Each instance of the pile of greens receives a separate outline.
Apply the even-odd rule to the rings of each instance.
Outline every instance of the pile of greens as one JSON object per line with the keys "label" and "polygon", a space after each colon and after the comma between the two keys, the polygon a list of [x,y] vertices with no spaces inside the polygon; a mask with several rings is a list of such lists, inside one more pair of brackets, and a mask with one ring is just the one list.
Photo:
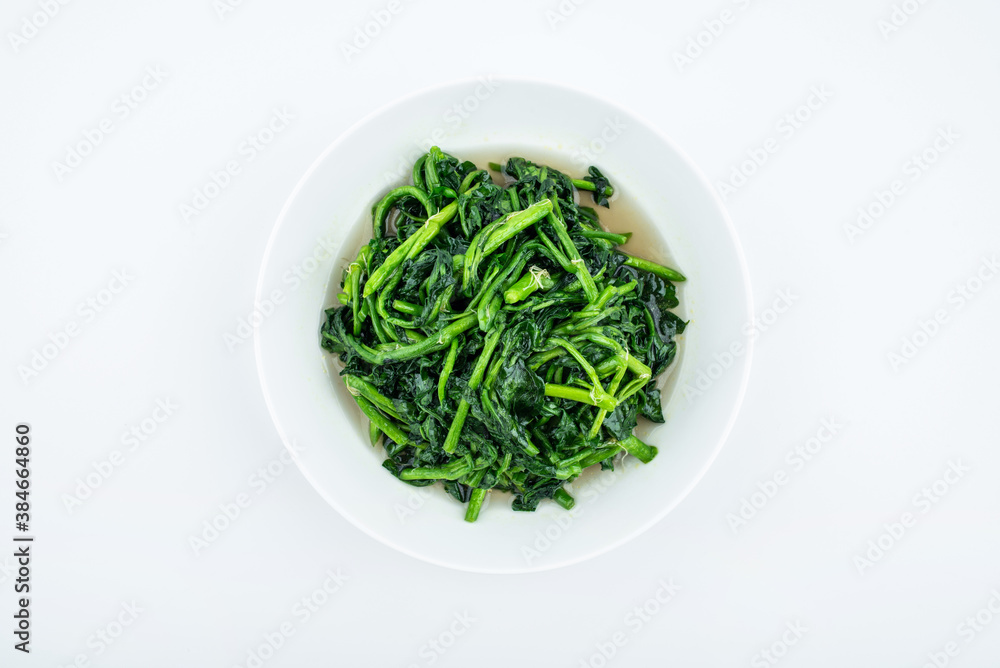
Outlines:
{"label": "pile of greens", "polygon": [[373,237],[344,272],[339,307],[327,309],[321,333],[321,347],[340,356],[345,384],[369,420],[372,445],[382,438],[387,458],[382,465],[402,481],[422,487],[440,479],[450,494],[467,505],[466,521],[475,521],[490,488],[513,493],[513,510],[534,511],[542,499],[551,498],[568,510],[575,502],[563,486],[593,464],[613,470],[615,456],[624,451],[647,464],[658,451],[632,434],[639,416],[663,423],[660,393],[654,379],[671,363],[686,323],[669,310],[679,305],[673,282],[686,280],[678,271],[616,250],[631,236],[603,231],[595,209],[577,204],[578,191],[589,191],[595,203],[607,207],[614,188],[595,166],[580,180],[519,157],[490,166],[507,185],[495,185],[489,173],[433,147],[413,164],[412,184],[394,189],[373,207]]}

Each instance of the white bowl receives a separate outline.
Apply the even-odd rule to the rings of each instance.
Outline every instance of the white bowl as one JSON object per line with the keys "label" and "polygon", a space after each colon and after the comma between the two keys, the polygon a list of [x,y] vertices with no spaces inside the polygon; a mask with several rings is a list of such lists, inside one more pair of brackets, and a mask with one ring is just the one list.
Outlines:
{"label": "white bowl", "polygon": [[[691,490],[719,452],[734,422],[746,385],[752,352],[747,333],[752,311],[746,265],[732,225],[708,181],[673,143],[633,114],[589,94],[541,82],[493,78],[452,84],[420,92],[378,111],[354,126],[322,153],[295,188],[281,213],[266,249],[258,284],[255,350],[264,396],[278,432],[307,479],[332,506],[357,527],[391,547],[428,562],[469,571],[507,573],[542,570],[581,561],[624,543],[657,522]],[[570,512],[544,501],[535,513],[513,512],[503,495],[495,496],[474,524],[463,522],[464,508],[437,485],[418,489],[401,482],[380,466],[384,452],[369,445],[366,426],[318,344],[321,313],[339,290],[340,268],[353,259],[364,238],[357,221],[369,218],[372,204],[390,187],[407,180],[412,162],[432,143],[461,158],[470,153],[497,161],[509,155],[512,146],[531,160],[557,159],[560,164],[595,164],[653,221],[677,265],[689,277],[680,294],[690,325],[682,338],[674,391],[665,404],[666,422],[644,436],[661,450],[648,466],[627,459],[616,473],[586,474],[571,487],[577,506]],[[744,351],[730,354],[734,343]]]}

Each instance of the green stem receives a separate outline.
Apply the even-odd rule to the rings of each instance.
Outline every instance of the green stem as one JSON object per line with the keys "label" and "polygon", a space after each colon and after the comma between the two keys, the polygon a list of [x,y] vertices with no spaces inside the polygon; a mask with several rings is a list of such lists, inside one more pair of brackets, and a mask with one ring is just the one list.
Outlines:
{"label": "green stem", "polygon": [[561,506],[568,511],[573,508],[575,504],[575,500],[564,488],[560,487],[553,494],[552,498]]}
{"label": "green stem", "polygon": [[591,239],[599,239],[608,241],[617,246],[623,245],[628,242],[632,235],[631,232],[620,234],[599,230],[584,230],[580,233],[586,238]]}
{"label": "green stem", "polygon": [[[484,347],[477,360],[467,386],[469,391],[475,392],[483,378],[490,359],[499,341],[502,331],[499,327],[488,333],[485,340]],[[443,446],[445,452],[452,453],[457,448],[459,437],[470,407],[469,403],[463,398],[460,402],[456,415],[453,420]]]}
{"label": "green stem", "polygon": [[[584,288],[577,278],[576,280],[569,285],[563,290],[566,292],[574,292],[582,290]],[[602,266],[600,270],[593,276],[594,282],[601,280],[607,268],[606,266]]]}
{"label": "green stem", "polygon": [[617,405],[614,398],[605,393],[602,397],[595,392],[576,387],[572,387],[564,385],[545,384],[545,396],[568,399],[579,402],[613,411]]}
{"label": "green stem", "polygon": [[[595,315],[580,312],[572,316],[573,319],[558,327],[552,330],[552,334],[560,336],[570,336],[576,332],[595,326],[604,320],[615,315],[624,309],[620,306],[604,310],[602,313]],[[588,318],[584,320],[577,320],[577,317],[582,315]]]}
{"label": "green stem", "polygon": [[440,186],[440,179],[436,167],[436,161],[440,160],[445,157],[441,149],[436,146],[432,146],[427,153],[424,163],[424,177],[427,190],[433,193],[436,188]]}
{"label": "green stem", "polygon": [[462,284],[464,295],[472,297],[472,290],[479,286],[477,273],[479,265],[483,257],[482,249],[487,242],[492,232],[504,225],[510,214],[499,218],[480,229],[473,238],[466,251],[462,269]]}
{"label": "green stem", "polygon": [[[596,188],[595,184],[590,181],[582,179],[571,179],[573,186],[579,190],[584,190],[594,192]],[[609,185],[604,188],[604,195],[608,197],[612,196],[614,193],[614,188]]]}
{"label": "green stem", "polygon": [[596,366],[595,369],[599,377],[603,378],[612,373],[621,365],[621,361],[616,354],[613,354]]}
{"label": "green stem", "polygon": [[[529,367],[533,370],[536,370],[549,361],[562,356],[566,354],[564,350],[558,347],[553,349],[533,354],[528,360]],[[612,371],[609,371],[600,375],[600,367],[596,370],[601,377],[605,376]]]}
{"label": "green stem", "polygon": [[372,251],[370,245],[366,245],[361,248],[355,261],[350,264],[347,271],[348,279],[345,283],[345,288],[351,299],[353,323],[353,332],[356,337],[361,334],[362,319],[360,313],[361,306],[360,287],[363,273],[367,271],[370,257]]}
{"label": "green stem", "polygon": [[416,198],[424,208],[429,218],[434,214],[435,208],[428,195],[424,190],[414,186],[402,186],[392,190],[386,194],[376,207],[373,213],[373,236],[379,241],[385,234],[385,223],[389,212],[398,200],[408,196]]}
{"label": "green stem", "polygon": [[426,185],[423,178],[423,167],[424,163],[427,158],[427,154],[425,153],[420,156],[414,164],[411,172],[411,176],[414,183],[414,186],[422,190],[426,190]]}
{"label": "green stem", "polygon": [[485,180],[489,180],[489,174],[486,170],[472,171],[464,178],[459,188],[459,193],[464,194],[472,185],[476,178]]}
{"label": "green stem", "polygon": [[550,252],[553,258],[564,270],[568,272],[572,271],[572,266],[569,259],[566,256],[551,240],[540,228],[537,232],[539,238]]}
{"label": "green stem", "polygon": [[362,396],[358,395],[354,395],[355,401],[368,418],[384,433],[399,445],[416,445],[393,421],[384,415],[369,401]]}
{"label": "green stem", "polygon": [[439,467],[419,467],[403,470],[400,474],[400,478],[404,480],[455,480],[467,474],[471,469],[472,465],[468,457],[464,457],[453,461],[446,465]]}
{"label": "green stem", "polygon": [[591,317],[595,313],[600,312],[611,300],[629,293],[635,290],[638,286],[638,282],[634,280],[620,286],[612,285],[606,286],[599,296],[596,302],[590,304],[571,317],[575,319]]}
{"label": "green stem", "polygon": [[427,219],[421,227],[409,237],[386,258],[382,265],[371,274],[363,293],[365,297],[369,296],[379,289],[405,260],[414,258],[440,231],[454,216],[458,207],[457,202],[452,202]]}
{"label": "green stem", "polygon": [[553,337],[548,340],[548,344],[560,346],[566,350],[577,362],[584,371],[595,386],[600,387],[600,379],[592,365],[583,356],[577,348],[568,341],[557,337]]}
{"label": "green stem", "polygon": [[622,253],[627,256],[624,265],[654,274],[667,280],[679,282],[686,281],[686,277],[678,271],[660,264],[641,258]]}
{"label": "green stem", "polygon": [[617,446],[611,446],[594,450],[593,453],[582,459],[579,463],[580,467],[584,469],[588,468],[590,466],[597,464],[614,455],[622,449]]}
{"label": "green stem", "polygon": [[401,361],[416,358],[448,347],[455,336],[475,326],[477,321],[475,314],[470,314],[441,329],[437,337],[431,336],[421,342],[407,346],[398,346],[391,350],[379,351],[371,363],[379,365],[389,361]]}
{"label": "green stem", "polygon": [[514,276],[518,275],[532,256],[540,246],[531,243],[524,246],[502,271],[501,271],[482,289],[477,297],[480,301],[477,311],[481,331],[489,329],[490,322],[496,311],[493,304],[494,295]]}
{"label": "green stem", "polygon": [[380,343],[388,343],[392,338],[385,331],[385,329],[377,312],[377,308],[374,297],[364,297],[368,313],[371,318],[373,329]]}
{"label": "green stem", "polygon": [[651,369],[635,356],[630,354],[616,341],[598,332],[592,331],[585,331],[569,340],[574,344],[585,340],[611,349],[628,368],[638,376],[648,381],[651,377]]}
{"label": "green stem", "polygon": [[[412,321],[396,317],[389,312],[388,300],[392,297],[394,291],[403,278],[403,272],[397,270],[390,277],[384,288],[375,298],[376,309],[383,320],[386,323],[404,328],[411,328],[415,325]],[[399,340],[394,328],[387,327],[387,332],[393,340]]]}
{"label": "green stem", "polygon": [[574,243],[570,237],[565,224],[560,218],[552,213],[548,213],[548,220],[555,230],[562,244],[570,265],[569,270],[576,274],[581,284],[589,302],[593,302],[598,298],[597,290],[594,280]]}
{"label": "green stem", "polygon": [[553,206],[552,200],[544,199],[510,216],[504,225],[492,233],[483,249],[483,257],[487,256],[512,237],[551,213]]}
{"label": "green stem", "polygon": [[478,518],[481,508],[486,497],[487,490],[478,488],[474,488],[471,493],[468,506],[465,517],[465,522],[475,522]]}
{"label": "green stem", "polygon": [[412,343],[418,343],[423,341],[429,338],[417,329],[412,329],[404,328],[403,332],[407,339]]}
{"label": "green stem", "polygon": [[346,385],[353,396],[362,396],[371,402],[381,410],[390,416],[398,420],[404,419],[397,412],[393,403],[390,399],[381,394],[375,386],[359,376],[348,374],[342,376]]}
{"label": "green stem", "polygon": [[[603,408],[599,410],[588,436],[591,438],[596,438],[606,418],[608,411]],[[617,389],[626,372],[627,367],[623,364],[619,368],[611,382],[607,392],[613,396]]]}
{"label": "green stem", "polygon": [[438,384],[438,393],[439,403],[443,406],[445,399],[445,392],[447,381],[454,367],[456,361],[459,348],[459,338],[457,337],[452,340]]}
{"label": "green stem", "polygon": [[505,291],[504,295],[504,299],[507,304],[513,304],[525,299],[537,290],[549,291],[555,284],[555,279],[550,276],[549,272],[545,270],[533,265],[521,278]]}
{"label": "green stem", "polygon": [[633,434],[618,443],[631,455],[635,457],[645,464],[649,463],[658,453],[658,449],[654,446],[646,444]]}
{"label": "green stem", "polygon": [[421,314],[424,308],[420,305],[400,300],[394,300],[392,305],[394,309],[408,315],[416,316]]}

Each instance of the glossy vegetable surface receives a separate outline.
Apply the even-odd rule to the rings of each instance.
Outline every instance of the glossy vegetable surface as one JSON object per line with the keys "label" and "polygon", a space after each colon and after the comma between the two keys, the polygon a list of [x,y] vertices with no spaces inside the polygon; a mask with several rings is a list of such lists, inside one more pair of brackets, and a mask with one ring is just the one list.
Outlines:
{"label": "glossy vegetable surface", "polygon": [[548,497],[569,510],[575,501],[562,486],[592,465],[613,469],[615,457],[624,451],[647,464],[658,452],[633,434],[639,416],[662,423],[661,397],[654,380],[672,361],[685,323],[670,310],[678,306],[674,282],[686,280],[677,270],[617,250],[631,235],[603,231],[596,210],[576,202],[585,198],[607,207],[615,189],[595,166],[580,180],[521,158],[510,158],[497,176],[505,185],[495,185],[490,173],[433,147],[414,164],[411,184],[394,189],[372,208],[373,237],[344,272],[340,306],[326,310],[321,335],[322,348],[341,357],[343,380],[369,421],[373,446],[382,438],[388,472],[415,486],[441,481],[450,495],[467,504],[466,519],[475,522],[489,489],[512,492],[514,510],[533,510]]}

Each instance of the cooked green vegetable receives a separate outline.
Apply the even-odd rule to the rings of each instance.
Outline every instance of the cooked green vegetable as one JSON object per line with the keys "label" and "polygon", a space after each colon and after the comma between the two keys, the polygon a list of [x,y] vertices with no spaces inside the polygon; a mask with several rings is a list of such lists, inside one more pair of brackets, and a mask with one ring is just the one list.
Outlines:
{"label": "cooked green vegetable", "polygon": [[613,470],[615,457],[623,451],[648,464],[658,451],[632,434],[639,416],[663,423],[660,393],[654,380],[672,361],[686,323],[670,311],[679,304],[673,282],[686,280],[678,271],[617,250],[631,236],[602,230],[596,210],[577,203],[579,191],[589,192],[595,203],[607,207],[615,189],[595,166],[583,179],[571,179],[555,169],[513,157],[501,168],[508,185],[495,186],[489,173],[433,147],[413,165],[413,184],[392,190],[372,208],[373,237],[343,273],[341,306],[325,310],[321,347],[340,356],[346,385],[369,421],[372,444],[382,440],[387,457],[382,465],[401,480],[420,487],[440,480],[451,495],[468,505],[465,520],[475,522],[490,488],[513,493],[513,510],[533,511],[547,497],[569,510],[575,502],[563,486],[591,465]]}

